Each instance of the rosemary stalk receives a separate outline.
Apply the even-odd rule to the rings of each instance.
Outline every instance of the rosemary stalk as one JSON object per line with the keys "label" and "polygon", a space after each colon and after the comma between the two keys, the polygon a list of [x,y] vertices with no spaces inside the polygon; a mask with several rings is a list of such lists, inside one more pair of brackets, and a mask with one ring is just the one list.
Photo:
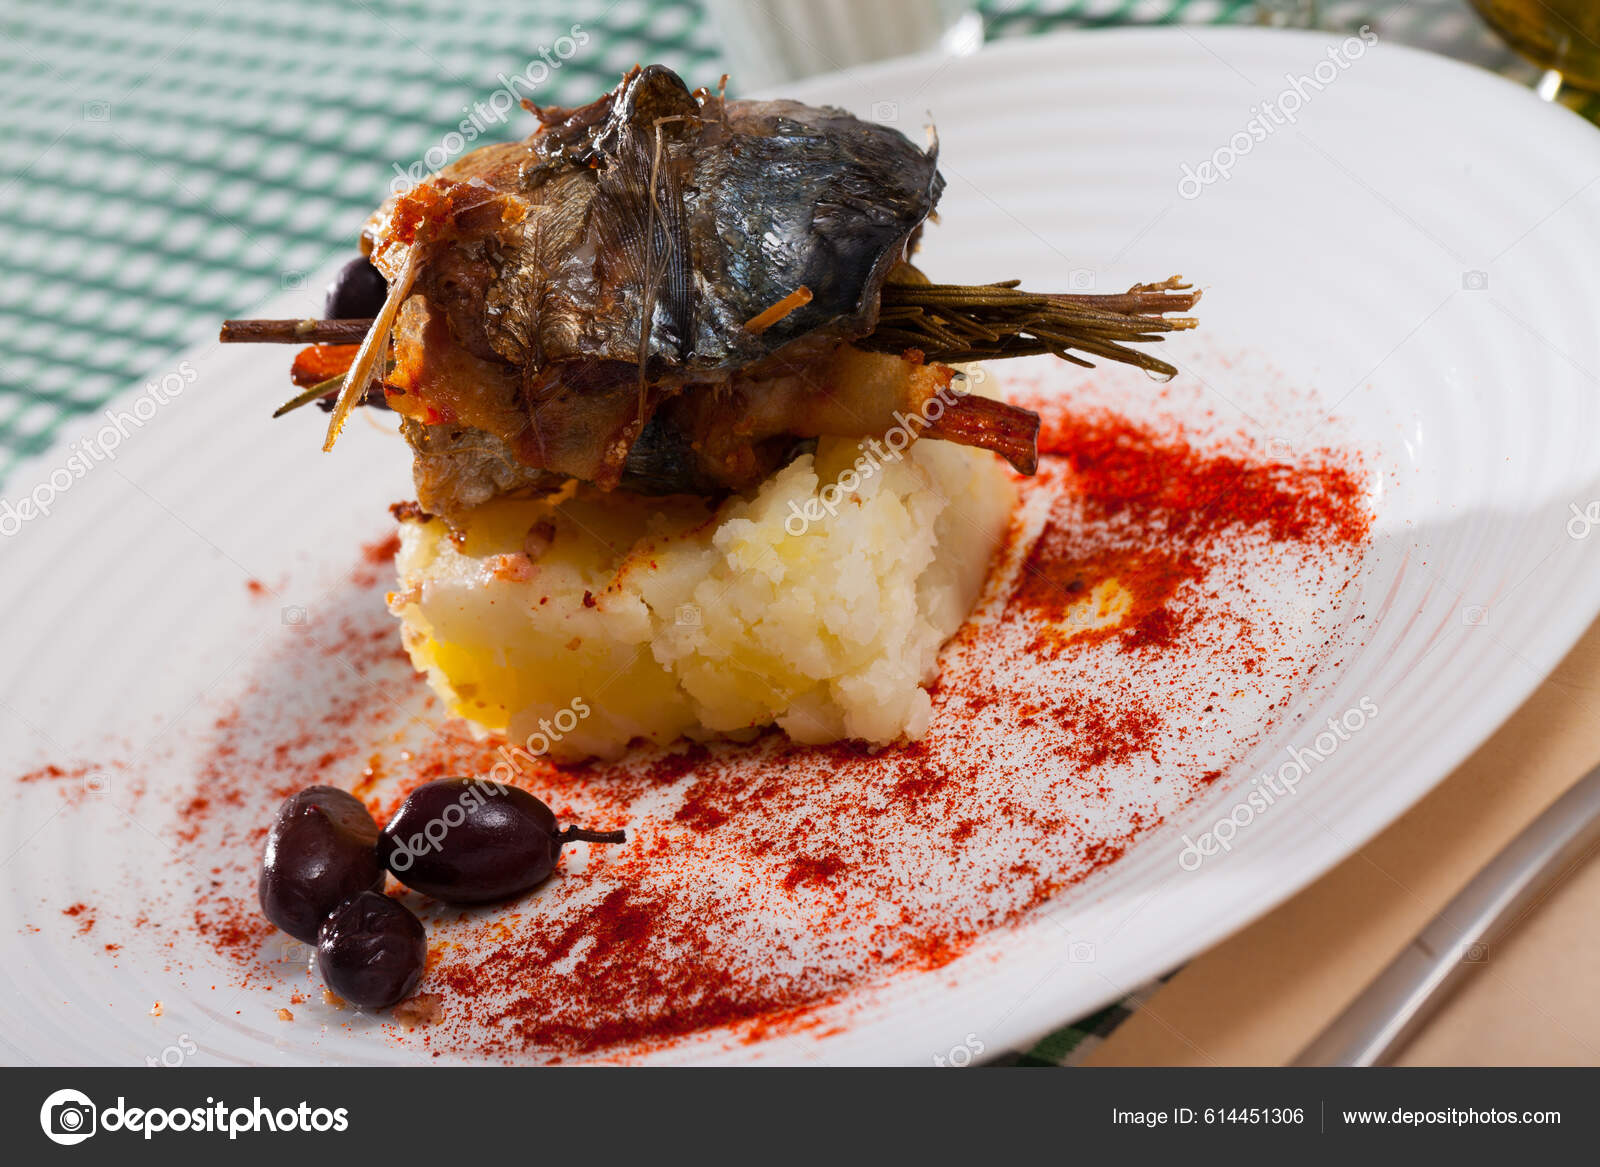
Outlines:
{"label": "rosemary stalk", "polygon": [[[933,284],[907,264],[884,286],[876,330],[854,343],[884,353],[918,349],[927,360],[954,363],[1048,354],[1084,367],[1094,367],[1090,357],[1137,366],[1164,380],[1177,375],[1176,367],[1129,345],[1159,343],[1164,333],[1196,328],[1195,318],[1170,314],[1191,311],[1202,295],[1176,276],[1158,283],[1136,285],[1122,294],[1091,295],[1031,292],[1019,288],[1017,279],[982,285]],[[295,343],[360,340],[371,320],[291,321],[226,321],[221,338],[224,342]],[[305,389],[278,408],[275,418],[343,388],[344,375]]]}
{"label": "rosemary stalk", "polygon": [[1020,289],[1016,280],[984,285],[955,285],[892,281],[884,286],[877,329],[856,343],[866,348],[894,352],[917,348],[929,360],[951,363],[1047,354],[1090,368],[1093,363],[1074,352],[1137,366],[1161,377],[1176,376],[1176,367],[1128,345],[1160,342],[1162,333],[1190,329],[1198,323],[1192,317],[1168,315],[1191,310],[1201,295],[1176,276],[1159,283],[1136,285],[1124,294],[1088,295],[1031,292]]}
{"label": "rosemary stalk", "polygon": [[271,416],[276,419],[311,402],[342,389],[346,374],[340,374],[305,389],[279,407]]}

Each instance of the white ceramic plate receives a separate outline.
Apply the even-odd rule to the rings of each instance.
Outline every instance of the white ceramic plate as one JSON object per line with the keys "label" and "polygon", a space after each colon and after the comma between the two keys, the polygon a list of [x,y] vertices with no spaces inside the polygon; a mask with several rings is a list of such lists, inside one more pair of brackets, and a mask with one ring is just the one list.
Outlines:
{"label": "white ceramic plate", "polygon": [[[1170,349],[1221,423],[1291,448],[1346,442],[1367,454],[1377,517],[1373,545],[1342,615],[1341,649],[1298,706],[1299,725],[1275,731],[1198,800],[1054,906],[935,973],[896,980],[836,1031],[740,1046],[689,1045],[675,1059],[925,1063],[976,1038],[990,1052],[1023,1044],[1164,972],[1256,917],[1349,854],[1438,782],[1510,714],[1575,641],[1600,607],[1599,540],[1582,538],[1600,517],[1600,269],[1600,134],[1577,118],[1492,75],[1412,51],[1281,32],[1177,29],[1068,35],[1006,44],[964,60],[909,60],[789,87],[793,95],[916,126],[933,115],[949,187],[923,265],[948,281],[1016,276],[1033,285],[1114,288],[1180,271],[1204,283],[1204,345]],[[241,585],[344,569],[384,504],[410,493],[395,440],[357,422],[335,458],[308,454],[312,425],[265,424],[260,405],[282,394],[281,361],[216,349],[191,355],[182,393],[55,499],[54,513],[0,543],[0,609],[9,614],[0,699],[0,774],[118,747],[129,766],[168,755],[179,768],[208,691],[292,632],[274,604],[251,608]],[[185,861],[183,841],[129,828],[114,785],[68,801],[42,784],[15,787],[0,833],[0,1037],[8,1061],[407,1061],[407,1048],[264,1021],[249,989],[219,992],[142,950],[103,960],[60,905],[82,899],[136,913],[139,881]],[[1187,872],[1176,863],[1183,839],[1230,814],[1266,762],[1366,696],[1382,711],[1224,853]],[[11,478],[8,498],[44,482],[94,424]],[[1293,124],[1252,124],[1265,101],[1297,107]],[[268,316],[312,310],[310,295],[267,307]],[[1209,183],[1208,158],[1230,173]]]}

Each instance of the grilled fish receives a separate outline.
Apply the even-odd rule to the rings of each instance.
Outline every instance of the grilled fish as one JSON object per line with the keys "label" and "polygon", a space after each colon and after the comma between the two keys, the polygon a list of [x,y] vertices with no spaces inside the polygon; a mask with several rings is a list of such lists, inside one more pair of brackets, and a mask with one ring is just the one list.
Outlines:
{"label": "grilled fish", "polygon": [[[710,495],[754,486],[818,437],[875,438],[913,418],[916,435],[994,450],[1024,474],[1035,469],[1038,418],[1029,411],[957,391],[958,371],[910,343],[931,336],[935,357],[964,361],[972,348],[1004,356],[1046,351],[1087,364],[1066,350],[1166,367],[1121,345],[1194,323],[1161,318],[1195,302],[1176,279],[1110,297],[1031,295],[1000,284],[967,290],[929,284],[909,260],[943,190],[935,144],[919,148],[897,131],[831,108],[786,101],[737,101],[702,88],[692,91],[669,68],[637,66],[600,100],[575,108],[530,107],[540,126],[524,141],[484,146],[385,202],[362,228],[361,247],[373,266],[373,320],[333,320],[314,338],[347,342],[296,363],[304,400],[315,397],[334,355],[347,363],[324,447],[331,448],[352,406],[381,391],[412,447],[419,505],[448,518],[501,494],[552,491],[571,479],[644,493]],[[230,322],[244,327],[223,339],[298,339],[303,329],[293,322]],[[964,321],[941,315],[952,291],[993,311]]]}

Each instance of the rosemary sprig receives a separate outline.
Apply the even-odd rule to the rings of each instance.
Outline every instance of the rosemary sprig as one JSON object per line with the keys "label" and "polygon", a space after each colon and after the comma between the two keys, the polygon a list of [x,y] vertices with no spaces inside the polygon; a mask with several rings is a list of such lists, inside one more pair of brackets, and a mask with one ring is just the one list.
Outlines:
{"label": "rosemary sprig", "polygon": [[275,419],[303,406],[342,389],[345,379],[345,374],[340,374],[303,390],[279,407],[271,416]]}
{"label": "rosemary sprig", "polygon": [[[330,378],[303,390],[278,408],[271,416],[275,419],[314,401],[342,391],[348,372]],[[367,388],[362,400],[363,405],[383,405],[385,401],[381,384],[375,379]],[[395,361],[389,360],[384,363],[382,376],[386,377],[395,368]]]}
{"label": "rosemary sprig", "polygon": [[1070,351],[1137,366],[1162,377],[1176,376],[1176,367],[1128,345],[1160,342],[1162,333],[1194,328],[1196,319],[1167,314],[1190,311],[1202,295],[1176,276],[1159,283],[1136,285],[1125,294],[1099,295],[1040,293],[1021,290],[1016,280],[984,285],[955,285],[894,281],[884,287],[877,329],[856,343],[880,351],[920,350],[927,359],[951,363],[1047,354],[1090,368],[1092,362]]}
{"label": "rosemary sprig", "polygon": [[[919,349],[927,360],[952,363],[1048,354],[1084,367],[1094,367],[1090,357],[1133,365],[1164,379],[1177,375],[1175,366],[1128,346],[1160,342],[1163,333],[1191,329],[1198,324],[1193,317],[1170,315],[1191,310],[1202,296],[1177,275],[1159,283],[1137,285],[1120,294],[1092,295],[1024,291],[1016,279],[984,285],[929,284],[917,270],[905,265],[883,289],[877,329],[854,343],[883,353]],[[362,339],[372,320],[240,320],[225,322],[220,339],[232,343],[352,343]],[[344,388],[343,374],[306,389],[278,408],[275,418]]]}

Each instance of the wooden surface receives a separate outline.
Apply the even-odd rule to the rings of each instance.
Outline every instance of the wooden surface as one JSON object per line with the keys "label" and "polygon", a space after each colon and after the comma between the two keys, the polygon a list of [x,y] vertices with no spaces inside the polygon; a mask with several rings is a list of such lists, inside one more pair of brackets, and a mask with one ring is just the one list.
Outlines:
{"label": "wooden surface", "polygon": [[[1510,839],[1600,760],[1600,625],[1596,625],[1510,721],[1428,797],[1351,858],[1270,914],[1191,962],[1086,1060],[1089,1065],[1255,1065],[1284,1063],[1300,1051]],[[1580,862],[1495,946],[1427,1028],[1397,1058],[1399,1065],[1600,1064],[1600,861]]]}

